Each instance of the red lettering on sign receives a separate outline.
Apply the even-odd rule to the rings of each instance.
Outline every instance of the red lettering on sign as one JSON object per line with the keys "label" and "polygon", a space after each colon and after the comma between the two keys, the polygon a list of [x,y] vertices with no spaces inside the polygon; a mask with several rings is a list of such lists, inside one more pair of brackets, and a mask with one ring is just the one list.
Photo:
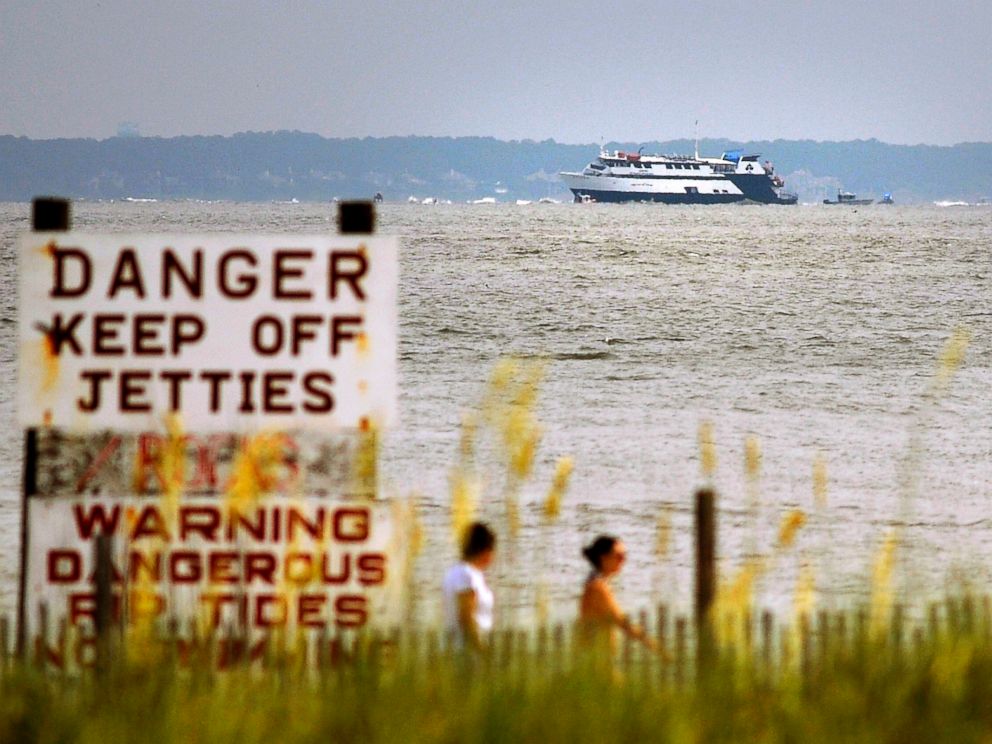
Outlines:
{"label": "red lettering on sign", "polygon": [[185,506],[180,509],[179,514],[180,521],[179,530],[179,539],[184,541],[194,534],[200,534],[207,542],[217,542],[217,533],[220,527],[221,517],[220,509],[214,506]]}
{"label": "red lettering on sign", "polygon": [[169,579],[174,584],[188,584],[199,583],[203,576],[203,570],[200,553],[192,551],[177,551],[170,554],[169,565]]}
{"label": "red lettering on sign", "polygon": [[57,549],[48,551],[47,558],[47,582],[54,584],[62,584],[79,582],[82,576],[82,556],[78,551],[71,549]]}
{"label": "red lettering on sign", "polygon": [[283,572],[286,582],[301,585],[305,585],[311,582],[314,576],[314,571],[313,558],[312,554],[297,552],[290,552],[285,555]]}
{"label": "red lettering on sign", "polygon": [[75,487],[76,493],[82,493],[85,489],[87,485],[99,472],[120,447],[122,440],[122,436],[116,435],[111,437],[77,482]]}
{"label": "red lettering on sign", "polygon": [[321,578],[324,583],[331,584],[345,584],[349,579],[351,571],[351,556],[346,553],[339,555],[342,565],[339,573],[334,573],[333,564],[334,557],[331,554],[324,552],[321,557]]}
{"label": "red lettering on sign", "polygon": [[96,598],[94,593],[71,593],[68,597],[68,624],[74,626],[79,624],[81,620],[87,619],[95,623],[96,611]]}
{"label": "red lettering on sign", "polygon": [[143,573],[145,581],[160,582],[162,575],[161,569],[162,561],[162,556],[160,552],[155,552],[147,554],[138,550],[131,550],[128,556],[128,575],[131,582],[141,582]]}
{"label": "red lettering on sign", "polygon": [[357,560],[358,574],[359,583],[363,585],[376,585],[384,583],[386,578],[386,556],[381,553],[367,553],[359,556]]}
{"label": "red lettering on sign", "polygon": [[266,583],[271,584],[275,584],[276,558],[272,553],[250,552],[245,555],[245,582],[250,584],[257,578]]}
{"label": "red lettering on sign", "polygon": [[325,532],[325,511],[323,507],[317,507],[313,519],[309,518],[304,510],[290,506],[287,511],[287,539],[291,542],[298,540],[300,528],[315,541],[323,541]]}
{"label": "red lettering on sign", "polygon": [[94,530],[103,535],[112,535],[117,529],[120,517],[121,507],[117,505],[113,506],[109,514],[102,503],[91,503],[79,504],[73,504],[73,512],[78,534],[81,539],[88,540],[94,535]]}
{"label": "red lettering on sign", "polygon": [[236,595],[229,593],[205,592],[199,596],[201,603],[207,605],[209,611],[210,625],[215,628],[220,626],[222,619],[221,615],[224,606],[235,603],[237,599]]}
{"label": "red lettering on sign", "polygon": [[301,594],[298,599],[298,624],[303,627],[319,628],[324,627],[326,623],[321,616],[327,601],[327,596],[322,594]]}
{"label": "red lettering on sign", "polygon": [[262,628],[277,626],[285,626],[288,621],[288,601],[284,595],[270,594],[261,594],[256,597],[255,606],[254,621],[256,626]]}
{"label": "red lettering on sign", "polygon": [[153,506],[144,506],[141,511],[131,534],[131,539],[136,540],[148,536],[157,538],[167,541],[171,541],[171,536],[166,527],[161,514],[157,507]]}
{"label": "red lettering on sign", "polygon": [[215,584],[232,584],[238,582],[238,553],[231,551],[223,551],[219,552],[210,552],[208,560],[208,575],[210,583]]}
{"label": "red lettering on sign", "polygon": [[354,628],[363,626],[368,621],[368,615],[366,607],[366,597],[359,595],[341,595],[335,599],[334,607],[336,614],[336,623],[338,627],[347,628]]}
{"label": "red lettering on sign", "polygon": [[370,514],[368,508],[341,508],[334,513],[333,524],[333,533],[336,540],[343,542],[363,542],[369,538],[370,528]]}

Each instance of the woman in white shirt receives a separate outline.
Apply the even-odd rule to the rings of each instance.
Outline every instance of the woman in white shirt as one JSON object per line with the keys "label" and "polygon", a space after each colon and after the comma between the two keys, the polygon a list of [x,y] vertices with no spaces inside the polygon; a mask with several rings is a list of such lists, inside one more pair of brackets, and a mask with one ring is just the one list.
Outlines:
{"label": "woman in white shirt", "polygon": [[494,597],[485,580],[484,571],[493,563],[496,541],[495,534],[483,523],[477,522],[470,525],[466,531],[462,549],[462,561],[448,570],[443,581],[443,592],[445,628],[455,648],[481,652],[485,651],[493,624]]}

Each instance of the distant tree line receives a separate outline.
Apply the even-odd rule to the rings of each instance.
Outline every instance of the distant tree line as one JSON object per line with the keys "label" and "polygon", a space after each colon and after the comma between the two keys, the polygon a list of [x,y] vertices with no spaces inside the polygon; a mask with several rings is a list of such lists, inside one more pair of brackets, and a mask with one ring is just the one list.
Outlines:
{"label": "distant tree line", "polygon": [[[82,139],[37,140],[0,135],[0,201],[26,201],[37,195],[54,194],[79,199],[145,198],[266,201],[275,200],[325,201],[335,198],[370,198],[378,191],[388,200],[434,197],[459,201],[493,196],[501,200],[569,197],[557,174],[560,170],[579,170],[598,153],[598,145],[567,145],[552,141],[507,141],[476,137],[403,137],[332,139],[306,133],[282,131],[225,136],[117,137],[104,140]],[[773,161],[777,171],[804,201],[817,201],[841,188],[877,198],[887,191],[903,203],[950,199],[970,201],[992,197],[992,143],[968,143],[951,146],[891,145],[874,140],[842,142],[791,141],[787,140],[744,142],[709,138],[700,142],[700,154],[713,155],[738,147]],[[607,143],[609,149],[689,154],[696,144],[688,139],[663,142]]]}

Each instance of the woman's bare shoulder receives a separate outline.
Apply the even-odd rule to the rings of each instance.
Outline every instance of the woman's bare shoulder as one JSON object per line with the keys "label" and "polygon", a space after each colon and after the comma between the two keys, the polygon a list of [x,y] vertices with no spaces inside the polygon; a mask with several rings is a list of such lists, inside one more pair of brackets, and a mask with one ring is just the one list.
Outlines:
{"label": "woman's bare shoulder", "polygon": [[601,577],[598,577],[591,579],[586,583],[584,591],[585,596],[590,597],[610,596],[611,592],[608,583]]}

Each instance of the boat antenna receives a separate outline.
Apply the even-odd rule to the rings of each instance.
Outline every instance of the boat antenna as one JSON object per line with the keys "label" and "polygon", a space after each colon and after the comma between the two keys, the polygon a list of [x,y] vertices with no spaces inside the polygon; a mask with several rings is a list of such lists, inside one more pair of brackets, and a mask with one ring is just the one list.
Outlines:
{"label": "boat antenna", "polygon": [[699,161],[699,149],[698,126],[698,118],[695,121],[695,159]]}

